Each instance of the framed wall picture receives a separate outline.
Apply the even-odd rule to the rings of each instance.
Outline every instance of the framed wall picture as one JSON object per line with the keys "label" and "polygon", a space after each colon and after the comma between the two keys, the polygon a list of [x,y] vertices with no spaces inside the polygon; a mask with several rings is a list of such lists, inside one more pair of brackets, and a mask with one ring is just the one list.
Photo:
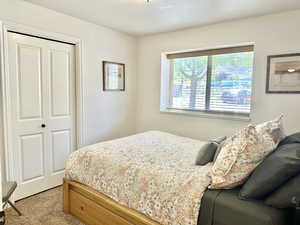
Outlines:
{"label": "framed wall picture", "polygon": [[125,91],[125,64],[113,62],[105,61],[104,60],[102,64],[103,68],[103,90],[106,91]]}
{"label": "framed wall picture", "polygon": [[268,56],[267,70],[267,74],[266,93],[300,93],[300,53],[296,53],[294,54],[290,54],[278,55]]}

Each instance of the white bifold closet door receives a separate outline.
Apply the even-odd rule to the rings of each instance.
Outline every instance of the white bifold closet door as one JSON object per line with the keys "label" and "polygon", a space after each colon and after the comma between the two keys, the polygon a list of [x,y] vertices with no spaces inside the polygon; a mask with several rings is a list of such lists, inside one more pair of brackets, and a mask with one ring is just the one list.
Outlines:
{"label": "white bifold closet door", "polygon": [[63,43],[10,32],[8,34],[9,78],[11,105],[11,130],[13,158],[13,171],[18,183],[18,187],[16,191],[15,198],[17,200],[40,192],[62,184],[66,160],[71,152],[76,148],[75,133],[76,130],[75,123],[75,46],[70,44]]}

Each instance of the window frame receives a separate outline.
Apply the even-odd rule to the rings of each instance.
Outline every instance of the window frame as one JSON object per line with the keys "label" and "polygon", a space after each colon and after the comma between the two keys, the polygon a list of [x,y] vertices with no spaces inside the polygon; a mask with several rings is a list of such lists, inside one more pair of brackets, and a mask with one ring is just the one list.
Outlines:
{"label": "window frame", "polygon": [[[160,111],[167,113],[174,113],[188,115],[210,117],[215,117],[227,119],[242,120],[249,121],[250,119],[253,107],[253,89],[255,57],[255,43],[243,43],[243,44],[232,46],[226,46],[204,49],[189,50],[177,52],[168,52],[162,53],[161,82],[161,98]],[[224,49],[235,49],[248,47],[252,45],[253,57],[253,67],[251,83],[251,91],[250,108],[249,113],[238,112],[228,111],[223,111],[213,110],[209,109],[210,103],[211,93],[212,63],[212,56],[217,54],[208,54],[208,59],[206,79],[205,109],[201,109],[181,108],[172,107],[173,95],[173,62],[174,58],[170,58],[170,55],[176,55],[176,58],[184,58],[182,57],[177,57],[180,55],[193,55],[190,57],[196,57],[198,53],[201,57],[201,52],[217,52]],[[234,51],[230,53],[249,52],[249,51]]]}

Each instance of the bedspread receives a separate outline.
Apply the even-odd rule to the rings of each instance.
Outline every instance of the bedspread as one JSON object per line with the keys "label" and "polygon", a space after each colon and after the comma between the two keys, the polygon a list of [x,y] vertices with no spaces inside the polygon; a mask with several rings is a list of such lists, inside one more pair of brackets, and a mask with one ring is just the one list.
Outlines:
{"label": "bedspread", "polygon": [[118,203],[140,212],[163,225],[196,225],[197,221],[202,197],[204,192],[211,182],[210,173],[212,165],[200,166],[195,165],[196,155],[204,142],[157,131],[151,131],[110,141],[103,142],[85,147],[71,154],[66,167],[66,178],[89,186],[118,202]]}

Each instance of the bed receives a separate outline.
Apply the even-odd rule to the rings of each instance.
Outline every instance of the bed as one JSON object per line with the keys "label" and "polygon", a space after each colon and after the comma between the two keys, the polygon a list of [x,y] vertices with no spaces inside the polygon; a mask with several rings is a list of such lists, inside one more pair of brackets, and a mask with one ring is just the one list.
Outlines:
{"label": "bed", "polygon": [[[292,225],[292,210],[282,210],[266,206],[262,202],[256,201],[245,201],[238,199],[237,194],[238,190],[206,190],[203,197],[198,219],[198,225],[283,225]],[[64,182],[64,212],[72,215],[78,218],[88,225],[162,225],[157,222],[149,218],[140,212],[130,209],[119,204],[115,201],[108,197],[83,184],[65,179]]]}
{"label": "bed", "polygon": [[[205,142],[156,131],[151,131],[119,139],[100,143],[83,148],[73,153],[67,163],[66,172],[66,177],[64,181],[64,212],[69,213],[79,218],[87,225],[213,225],[234,225],[225,221],[238,221],[229,219],[214,224],[218,206],[229,200],[222,200],[223,195],[227,196],[226,192],[206,190],[211,181],[209,175],[212,164],[210,163],[204,166],[195,166],[195,159],[198,152]],[[287,225],[285,218],[288,213],[284,212],[278,217],[272,217],[272,223],[265,223],[265,216],[262,221],[256,218],[252,224],[261,225]],[[265,215],[280,212],[265,206]],[[237,196],[230,194],[234,200]],[[274,218],[279,218],[274,224]],[[227,209],[230,210],[230,204]]]}

